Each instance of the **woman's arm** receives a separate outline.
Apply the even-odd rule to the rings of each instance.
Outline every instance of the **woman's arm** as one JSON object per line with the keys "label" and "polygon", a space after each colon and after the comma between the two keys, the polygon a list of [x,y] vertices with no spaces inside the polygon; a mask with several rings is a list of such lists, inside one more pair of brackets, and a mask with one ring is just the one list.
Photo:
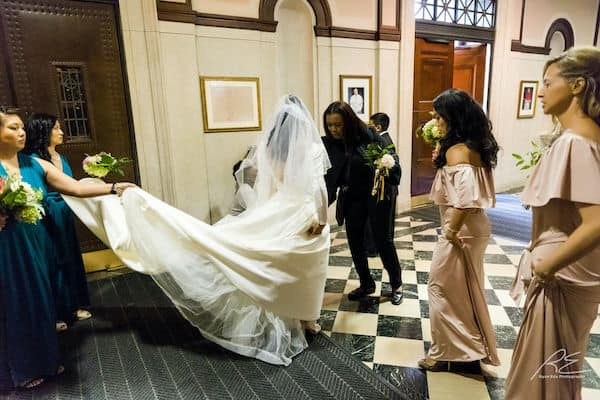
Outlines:
{"label": "woman's arm", "polygon": [[534,273],[543,280],[552,279],[555,273],[584,256],[594,248],[600,245],[600,205],[595,205],[578,203],[577,206],[582,222],[571,234],[567,240],[549,257],[533,265]]}
{"label": "woman's arm", "polygon": [[[461,246],[462,244],[458,237],[458,233],[462,227],[465,217],[469,210],[468,208],[463,209],[461,208],[452,207],[452,214],[447,228],[443,232],[446,239],[452,243]],[[470,164],[470,149],[465,145],[460,144],[450,147],[446,152],[447,165],[451,166],[459,164]]]}
{"label": "woman's arm", "polygon": [[[77,197],[92,197],[94,196],[110,194],[113,187],[113,185],[108,183],[96,184],[84,184],[70,177],[59,170],[52,164],[42,159],[35,159],[42,167],[46,174],[46,179],[49,184],[61,193]],[[135,185],[131,183],[124,182],[115,184],[115,190],[120,196],[124,190],[129,187],[134,187]]]}

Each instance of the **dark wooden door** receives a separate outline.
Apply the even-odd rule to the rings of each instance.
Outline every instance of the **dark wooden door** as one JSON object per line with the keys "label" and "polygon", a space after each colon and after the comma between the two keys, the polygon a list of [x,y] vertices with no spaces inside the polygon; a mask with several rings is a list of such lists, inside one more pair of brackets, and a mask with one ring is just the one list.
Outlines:
{"label": "dark wooden door", "polygon": [[[117,1],[22,0],[16,1],[0,1],[0,49],[3,55],[0,70],[0,101],[19,108],[22,115],[33,112],[45,112],[58,115],[65,134],[65,144],[58,150],[67,157],[76,178],[84,177],[81,162],[85,155],[106,151],[118,156],[134,157],[132,129],[130,124],[117,25]],[[78,232],[82,250],[86,251],[101,248],[101,243],[86,229],[79,225]],[[120,180],[136,181],[135,164],[129,164],[126,168],[124,177],[113,177]]]}
{"label": "dark wooden door", "polygon": [[[431,118],[430,113],[433,109],[433,99],[441,92],[452,87],[453,63],[453,53],[454,47],[453,42],[429,42],[425,39],[417,38],[415,44],[414,94],[413,105],[413,132],[420,126]],[[435,173],[431,160],[432,147],[424,142],[421,138],[413,138],[412,151],[411,195],[415,196],[424,194],[430,191]]]}
{"label": "dark wooden door", "polygon": [[482,44],[478,46],[462,48],[455,48],[454,54],[453,73],[453,87],[463,90],[471,94],[474,99],[481,104],[483,104],[485,76],[486,45]]}

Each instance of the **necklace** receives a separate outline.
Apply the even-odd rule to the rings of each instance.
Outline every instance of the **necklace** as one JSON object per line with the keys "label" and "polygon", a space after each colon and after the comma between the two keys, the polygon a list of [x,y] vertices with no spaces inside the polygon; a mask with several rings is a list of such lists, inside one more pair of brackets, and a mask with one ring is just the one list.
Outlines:
{"label": "necklace", "polygon": [[10,175],[15,175],[19,177],[21,176],[20,171],[20,170],[10,166],[4,161],[0,160],[0,163],[6,172]]}

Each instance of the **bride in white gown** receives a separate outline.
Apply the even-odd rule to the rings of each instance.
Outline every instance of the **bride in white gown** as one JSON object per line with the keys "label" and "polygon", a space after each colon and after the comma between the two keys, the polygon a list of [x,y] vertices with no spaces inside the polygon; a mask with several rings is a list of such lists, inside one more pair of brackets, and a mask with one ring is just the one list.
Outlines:
{"label": "bride in white gown", "polygon": [[292,358],[307,347],[301,321],[313,321],[319,318],[325,283],[330,241],[327,220],[327,194],[323,177],[330,164],[315,124],[300,99],[292,95],[281,98],[273,120],[258,142],[254,160],[258,170],[253,192],[248,198],[246,211],[236,216],[227,216],[212,227],[166,204],[138,188],[127,189],[120,200],[115,196],[103,196],[90,199],[65,198],[69,205],[84,223],[119,256],[127,266],[141,273],[150,274],[186,318],[208,339],[234,352],[275,364],[289,365]]}

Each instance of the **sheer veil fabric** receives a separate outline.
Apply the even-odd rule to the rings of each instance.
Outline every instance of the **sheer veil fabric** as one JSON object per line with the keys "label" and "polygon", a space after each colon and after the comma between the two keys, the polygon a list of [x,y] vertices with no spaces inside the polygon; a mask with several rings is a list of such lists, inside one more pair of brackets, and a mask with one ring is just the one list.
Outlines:
{"label": "sheer veil fabric", "polygon": [[[316,127],[302,100],[288,94],[280,100],[275,114],[260,139],[252,159],[258,170],[251,201],[244,212],[236,216],[228,216],[212,226],[195,219],[138,188],[126,190],[120,202],[116,196],[102,196],[90,199],[64,198],[82,221],[133,270],[151,275],[180,311],[206,338],[234,352],[274,364],[289,365],[292,358],[308,346],[299,320],[314,320],[319,318],[325,283],[330,243],[327,222],[327,194],[323,177],[330,164]],[[326,225],[320,235],[308,235],[309,228],[316,224]]]}

